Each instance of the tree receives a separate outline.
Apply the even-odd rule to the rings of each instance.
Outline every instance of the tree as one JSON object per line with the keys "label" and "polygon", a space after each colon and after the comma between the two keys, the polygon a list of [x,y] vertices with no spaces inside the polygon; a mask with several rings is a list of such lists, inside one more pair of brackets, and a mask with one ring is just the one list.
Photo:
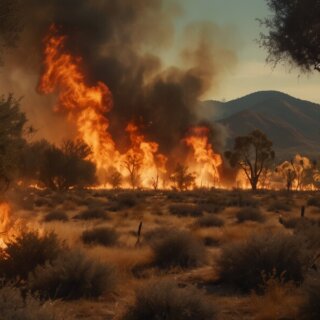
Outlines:
{"label": "tree", "polygon": [[287,61],[299,67],[301,70],[309,72],[313,70],[320,71],[320,25],[319,21],[320,13],[320,0],[266,0],[269,7],[273,14],[272,16],[261,21],[262,25],[268,29],[268,34],[261,34],[260,42],[268,51],[268,56],[267,60],[276,64],[281,61]]}
{"label": "tree", "polygon": [[296,173],[293,167],[292,168],[292,163],[288,161],[285,161],[276,168],[276,173],[277,173],[285,180],[286,186],[287,191],[290,191],[292,189],[294,181],[296,180]]}
{"label": "tree", "polygon": [[128,154],[123,162],[123,166],[126,168],[129,173],[129,178],[132,189],[134,189],[139,186],[140,182],[140,171],[142,163],[142,161],[140,157],[138,155],[134,154]]}
{"label": "tree", "polygon": [[72,187],[84,187],[92,185],[96,182],[95,169],[96,171],[95,165],[90,161],[86,159],[89,154],[87,146],[82,141],[65,141],[60,149],[44,140],[32,144],[26,149],[24,157],[23,176],[25,178],[38,181],[48,188],[54,190],[67,190]]}
{"label": "tree", "polygon": [[18,171],[21,153],[26,143],[23,137],[26,120],[25,114],[20,111],[20,101],[16,99],[10,94],[8,97],[0,96],[0,191],[5,191],[13,180]]}
{"label": "tree", "polygon": [[233,167],[239,166],[244,172],[250,183],[252,190],[256,190],[261,175],[265,169],[269,166],[271,161],[274,159],[275,155],[274,151],[272,149],[272,142],[267,138],[265,134],[258,130],[254,130],[246,136],[241,136],[236,138],[235,141],[233,151],[226,151],[225,156],[229,161],[230,165]]}
{"label": "tree", "polygon": [[121,186],[122,182],[122,176],[120,172],[115,168],[112,167],[108,169],[107,176],[107,182],[111,185],[113,189],[117,189]]}
{"label": "tree", "polygon": [[188,172],[188,167],[180,164],[177,164],[175,170],[170,177],[170,179],[174,184],[174,188],[175,186],[178,190],[183,191],[188,189],[192,186],[193,186],[195,182],[195,178],[194,174]]}
{"label": "tree", "polygon": [[20,16],[21,9],[20,11],[21,0],[1,0],[0,3],[0,58],[2,52],[5,48],[14,47],[18,41],[19,35],[22,29],[22,20]]}

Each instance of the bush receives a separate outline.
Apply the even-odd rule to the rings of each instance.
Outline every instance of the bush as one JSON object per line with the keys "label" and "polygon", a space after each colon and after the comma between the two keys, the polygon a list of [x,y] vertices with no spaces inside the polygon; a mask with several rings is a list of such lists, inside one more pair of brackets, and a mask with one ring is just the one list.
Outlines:
{"label": "bush", "polygon": [[301,308],[300,317],[300,319],[307,320],[316,320],[320,319],[320,279],[319,274],[316,274],[313,278],[308,281],[305,288],[306,294],[306,298],[304,303]]}
{"label": "bush", "polygon": [[33,297],[24,293],[24,296],[19,289],[12,286],[4,286],[0,288],[0,319],[7,320],[48,320],[61,319],[61,317],[55,314],[55,313],[51,305],[45,304]]}
{"label": "bush", "polygon": [[137,291],[134,305],[130,306],[122,320],[137,320],[146,319],[169,320],[212,320],[217,319],[217,315],[216,308],[207,299],[202,293],[194,288],[190,287],[181,288],[171,281],[162,281],[158,282],[152,282]]}
{"label": "bush", "polygon": [[320,197],[312,197],[308,199],[307,204],[309,206],[314,206],[320,208]]}
{"label": "bush", "polygon": [[7,247],[0,252],[0,275],[10,279],[17,278],[26,279],[29,273],[38,265],[44,265],[46,261],[51,261],[57,257],[62,248],[62,244],[61,243],[53,232],[42,235],[35,231],[27,231],[29,232],[24,232],[11,241],[7,243]]}
{"label": "bush", "polygon": [[54,210],[45,215],[44,220],[46,222],[56,221],[60,221],[64,222],[68,221],[68,217],[66,213],[64,211],[58,210]]}
{"label": "bush", "polygon": [[180,217],[190,216],[194,217],[201,216],[203,212],[201,207],[199,206],[188,204],[174,204],[169,207],[169,209],[170,213],[176,215]]}
{"label": "bush", "polygon": [[222,227],[224,224],[224,220],[223,220],[220,218],[213,215],[205,215],[207,216],[200,217],[197,219],[196,224],[197,226],[202,227]]}
{"label": "bush", "polygon": [[95,208],[92,208],[85,210],[80,213],[74,217],[74,219],[85,220],[93,220],[95,219],[106,220],[108,219],[108,215],[106,213],[103,209]]}
{"label": "bush", "polygon": [[254,236],[246,241],[241,243],[231,244],[223,248],[221,255],[217,262],[217,264],[221,280],[226,283],[234,286],[242,290],[247,292],[253,289],[259,289],[263,282],[263,274],[266,278],[273,276],[286,282],[291,281],[298,283],[302,281],[306,261],[299,239],[293,236],[278,234],[271,235],[268,233]]}
{"label": "bush", "polygon": [[154,261],[157,266],[161,268],[170,268],[174,267],[189,268],[196,267],[202,264],[205,260],[206,255],[205,248],[204,244],[193,236],[193,235],[185,231],[171,230],[164,235],[158,240],[154,241],[151,245],[153,250],[154,256]]}
{"label": "bush", "polygon": [[115,230],[103,227],[99,227],[101,228],[95,228],[91,230],[87,230],[83,232],[81,237],[82,241],[86,244],[92,245],[97,244],[95,245],[111,246],[116,244],[118,239],[118,234]]}
{"label": "bush", "polygon": [[272,201],[268,208],[268,211],[278,212],[281,211],[287,211],[285,212],[291,211],[291,208],[289,204],[285,202],[277,200],[273,200],[275,201]]}
{"label": "bush", "polygon": [[253,208],[247,207],[249,208],[244,208],[239,210],[236,214],[236,217],[239,223],[242,223],[246,221],[253,221],[257,222],[262,223],[265,221],[265,217],[264,216],[259,209]]}
{"label": "bush", "polygon": [[102,264],[88,258],[81,251],[66,251],[55,260],[47,263],[43,266],[39,266],[29,275],[29,283],[33,292],[38,292],[42,298],[46,298],[70,300],[82,298],[89,298],[101,296],[105,292],[111,292],[114,288],[116,280],[114,270],[110,266]]}

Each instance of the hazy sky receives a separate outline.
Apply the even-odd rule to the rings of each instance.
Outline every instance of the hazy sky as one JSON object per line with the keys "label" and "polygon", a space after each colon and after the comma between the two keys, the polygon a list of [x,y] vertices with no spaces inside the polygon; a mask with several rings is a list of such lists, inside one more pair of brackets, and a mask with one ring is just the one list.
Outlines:
{"label": "hazy sky", "polygon": [[279,66],[274,70],[271,65],[266,64],[265,59],[267,54],[265,50],[260,48],[255,41],[262,30],[256,18],[265,18],[269,13],[265,0],[181,0],[184,11],[183,16],[178,19],[177,23],[182,25],[194,21],[209,20],[223,27],[233,30],[233,35],[238,58],[237,65],[222,78],[218,92],[213,92],[209,94],[209,98],[230,100],[258,90],[278,90],[303,99],[320,102],[320,73],[316,73],[312,75],[301,75],[297,69],[291,70],[289,67]]}

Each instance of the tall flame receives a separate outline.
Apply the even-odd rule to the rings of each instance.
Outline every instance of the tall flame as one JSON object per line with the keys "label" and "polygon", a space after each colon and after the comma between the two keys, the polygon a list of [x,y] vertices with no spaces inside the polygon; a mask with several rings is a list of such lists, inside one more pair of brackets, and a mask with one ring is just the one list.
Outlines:
{"label": "tall flame", "polygon": [[[92,150],[91,159],[96,165],[98,172],[107,172],[112,166],[124,176],[130,178],[131,172],[131,165],[134,164],[137,171],[139,168],[139,185],[146,187],[152,185],[152,180],[160,173],[165,173],[165,164],[166,158],[162,155],[158,153],[158,144],[146,141],[143,135],[139,134],[138,127],[131,123],[127,125],[126,132],[129,134],[132,145],[125,154],[120,154],[113,139],[109,131],[109,121],[106,115],[113,107],[113,100],[112,95],[109,89],[104,83],[98,82],[96,86],[87,86],[85,83],[85,77],[80,67],[82,62],[81,58],[72,56],[71,54],[65,52],[65,46],[66,37],[58,35],[56,27],[52,26],[48,35],[45,39],[44,62],[44,71],[39,83],[39,91],[46,94],[57,92],[59,96],[58,104],[55,110],[67,112],[68,118],[76,123],[79,136]],[[137,163],[130,163],[133,159]]]}
{"label": "tall flame", "polygon": [[220,155],[214,152],[212,145],[209,142],[208,134],[209,136],[209,129],[206,127],[200,126],[202,127],[195,127],[191,129],[189,134],[184,140],[187,146],[191,147],[192,155],[187,162],[190,169],[196,173],[196,185],[204,187],[215,187],[219,185],[220,179],[220,175],[218,169],[222,163],[222,159]]}

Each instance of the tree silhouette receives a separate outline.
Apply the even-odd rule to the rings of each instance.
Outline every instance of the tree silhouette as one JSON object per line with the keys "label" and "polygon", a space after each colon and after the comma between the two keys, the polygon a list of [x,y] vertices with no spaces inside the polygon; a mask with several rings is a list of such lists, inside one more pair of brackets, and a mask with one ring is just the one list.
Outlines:
{"label": "tree silhouette", "polygon": [[123,162],[123,166],[126,168],[129,173],[129,178],[132,189],[134,189],[138,187],[140,183],[140,171],[142,163],[142,162],[139,156],[135,154],[128,154]]}
{"label": "tree silhouette", "polygon": [[246,136],[241,136],[236,138],[235,141],[233,151],[226,151],[225,156],[229,161],[230,165],[233,167],[239,166],[244,172],[250,183],[252,190],[256,190],[260,177],[263,172],[274,158],[275,154],[272,148],[272,142],[267,138],[265,134],[258,130],[254,130]]}
{"label": "tree silhouette", "polygon": [[174,185],[178,190],[183,191],[188,189],[192,186],[194,185],[195,180],[195,176],[191,173],[188,172],[188,167],[180,164],[177,164],[175,170],[170,177],[170,179],[174,184]]}
{"label": "tree silhouette", "polygon": [[262,25],[268,29],[268,34],[261,34],[260,41],[261,45],[267,49],[269,54],[267,60],[276,64],[281,61],[287,61],[299,67],[301,70],[309,72],[316,70],[320,72],[320,24],[319,20],[320,14],[320,0],[266,0],[267,4],[272,12],[272,16],[261,21]]}

